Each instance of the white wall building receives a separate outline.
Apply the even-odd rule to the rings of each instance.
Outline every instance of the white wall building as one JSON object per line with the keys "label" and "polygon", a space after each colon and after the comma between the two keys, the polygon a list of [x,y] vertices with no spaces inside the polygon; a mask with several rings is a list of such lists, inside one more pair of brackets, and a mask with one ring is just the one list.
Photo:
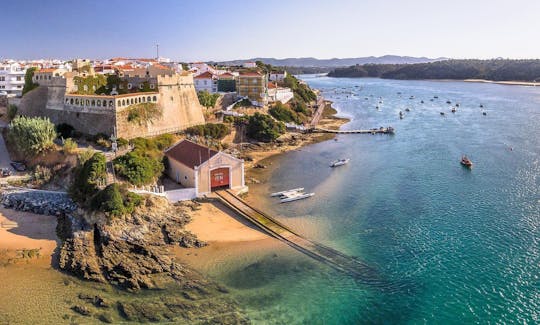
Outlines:
{"label": "white wall building", "polygon": [[256,62],[252,62],[251,61],[247,62],[244,62],[243,65],[244,68],[255,68],[257,67]]}
{"label": "white wall building", "polygon": [[269,86],[268,89],[268,101],[273,102],[275,102],[279,101],[284,104],[291,100],[294,96],[293,92],[290,88],[280,87],[273,87]]}
{"label": "white wall building", "polygon": [[277,72],[273,71],[275,72],[270,72],[269,76],[269,80],[271,81],[275,81],[279,82],[283,81],[286,76],[287,76],[287,72],[285,71],[281,72]]}
{"label": "white wall building", "polygon": [[5,64],[0,64],[0,92],[5,92],[8,94],[13,94],[17,96],[21,96],[24,83],[24,79],[26,71],[25,67],[18,63],[7,63]]}
{"label": "white wall building", "polygon": [[204,73],[197,75],[193,78],[194,80],[194,84],[196,91],[207,91],[210,93],[216,93],[217,91],[217,79],[213,74],[208,71],[204,72]]}

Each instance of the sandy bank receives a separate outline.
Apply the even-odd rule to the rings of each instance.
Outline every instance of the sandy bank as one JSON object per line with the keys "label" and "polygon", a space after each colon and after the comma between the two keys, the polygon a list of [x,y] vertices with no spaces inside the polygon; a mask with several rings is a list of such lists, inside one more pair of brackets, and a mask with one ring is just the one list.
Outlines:
{"label": "sandy bank", "polygon": [[3,249],[16,251],[17,250],[41,249],[40,254],[43,256],[50,256],[57,246],[56,227],[57,222],[55,216],[46,216],[6,209],[0,207],[0,250]]}
{"label": "sandy bank", "polygon": [[536,82],[515,81],[496,81],[481,79],[465,79],[464,82],[468,82],[489,83],[495,84],[510,85],[531,86],[540,86],[540,83]]}
{"label": "sandy bank", "polygon": [[197,235],[199,239],[209,242],[237,242],[252,241],[270,238],[268,235],[239,217],[232,211],[219,202],[213,203],[201,203],[201,209],[194,212],[192,216],[192,221],[186,225],[185,229]]}

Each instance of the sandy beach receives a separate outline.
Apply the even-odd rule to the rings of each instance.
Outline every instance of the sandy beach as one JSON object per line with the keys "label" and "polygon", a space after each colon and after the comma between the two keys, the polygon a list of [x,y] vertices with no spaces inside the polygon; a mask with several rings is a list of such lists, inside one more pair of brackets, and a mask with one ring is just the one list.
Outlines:
{"label": "sandy beach", "polygon": [[485,83],[489,83],[507,85],[532,86],[540,86],[540,83],[536,82],[515,81],[497,81],[481,79],[465,79],[464,82],[472,82]]}
{"label": "sandy beach", "polygon": [[43,257],[50,258],[58,244],[58,240],[56,236],[56,217],[52,216],[47,216],[1,208],[0,209],[0,250],[9,255],[22,250],[39,250],[39,255]]}

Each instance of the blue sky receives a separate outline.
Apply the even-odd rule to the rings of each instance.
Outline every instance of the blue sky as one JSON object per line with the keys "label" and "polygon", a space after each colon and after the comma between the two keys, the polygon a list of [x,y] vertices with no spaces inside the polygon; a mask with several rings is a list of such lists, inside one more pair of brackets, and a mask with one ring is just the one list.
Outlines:
{"label": "blue sky", "polygon": [[161,56],[187,61],[202,60],[224,60],[257,57],[315,57],[320,58],[374,56],[389,54],[417,56],[467,58],[540,58],[540,0],[338,0],[230,1],[154,0],[107,0],[99,1],[77,0],[0,0],[0,20],[2,24],[0,58],[72,58],[76,57],[107,58],[115,56],[155,57],[155,44],[159,42]]}

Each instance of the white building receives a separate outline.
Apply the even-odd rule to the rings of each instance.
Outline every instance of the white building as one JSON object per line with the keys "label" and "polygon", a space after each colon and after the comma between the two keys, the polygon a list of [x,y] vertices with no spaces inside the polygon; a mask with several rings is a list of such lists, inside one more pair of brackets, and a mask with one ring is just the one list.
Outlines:
{"label": "white building", "polygon": [[243,65],[244,68],[255,68],[257,67],[256,62],[248,61],[250,62],[244,62]]}
{"label": "white building", "polygon": [[271,102],[275,102],[279,101],[284,104],[291,100],[294,96],[293,92],[290,88],[282,87],[278,87],[274,82],[273,84],[272,82],[268,84],[268,101]]}
{"label": "white building", "polygon": [[282,82],[287,75],[287,73],[286,71],[280,72],[272,71],[274,72],[270,72],[269,76],[269,80],[271,81]]}
{"label": "white building", "polygon": [[217,91],[217,79],[211,72],[207,71],[203,73],[198,75],[197,75],[193,78],[194,80],[194,84],[196,91],[207,91],[210,93],[216,93]]}
{"label": "white building", "polygon": [[25,67],[18,63],[8,63],[4,64],[0,64],[0,93],[6,92],[8,94],[13,94],[17,96],[21,96],[23,87],[25,82],[24,79],[26,71]]}

